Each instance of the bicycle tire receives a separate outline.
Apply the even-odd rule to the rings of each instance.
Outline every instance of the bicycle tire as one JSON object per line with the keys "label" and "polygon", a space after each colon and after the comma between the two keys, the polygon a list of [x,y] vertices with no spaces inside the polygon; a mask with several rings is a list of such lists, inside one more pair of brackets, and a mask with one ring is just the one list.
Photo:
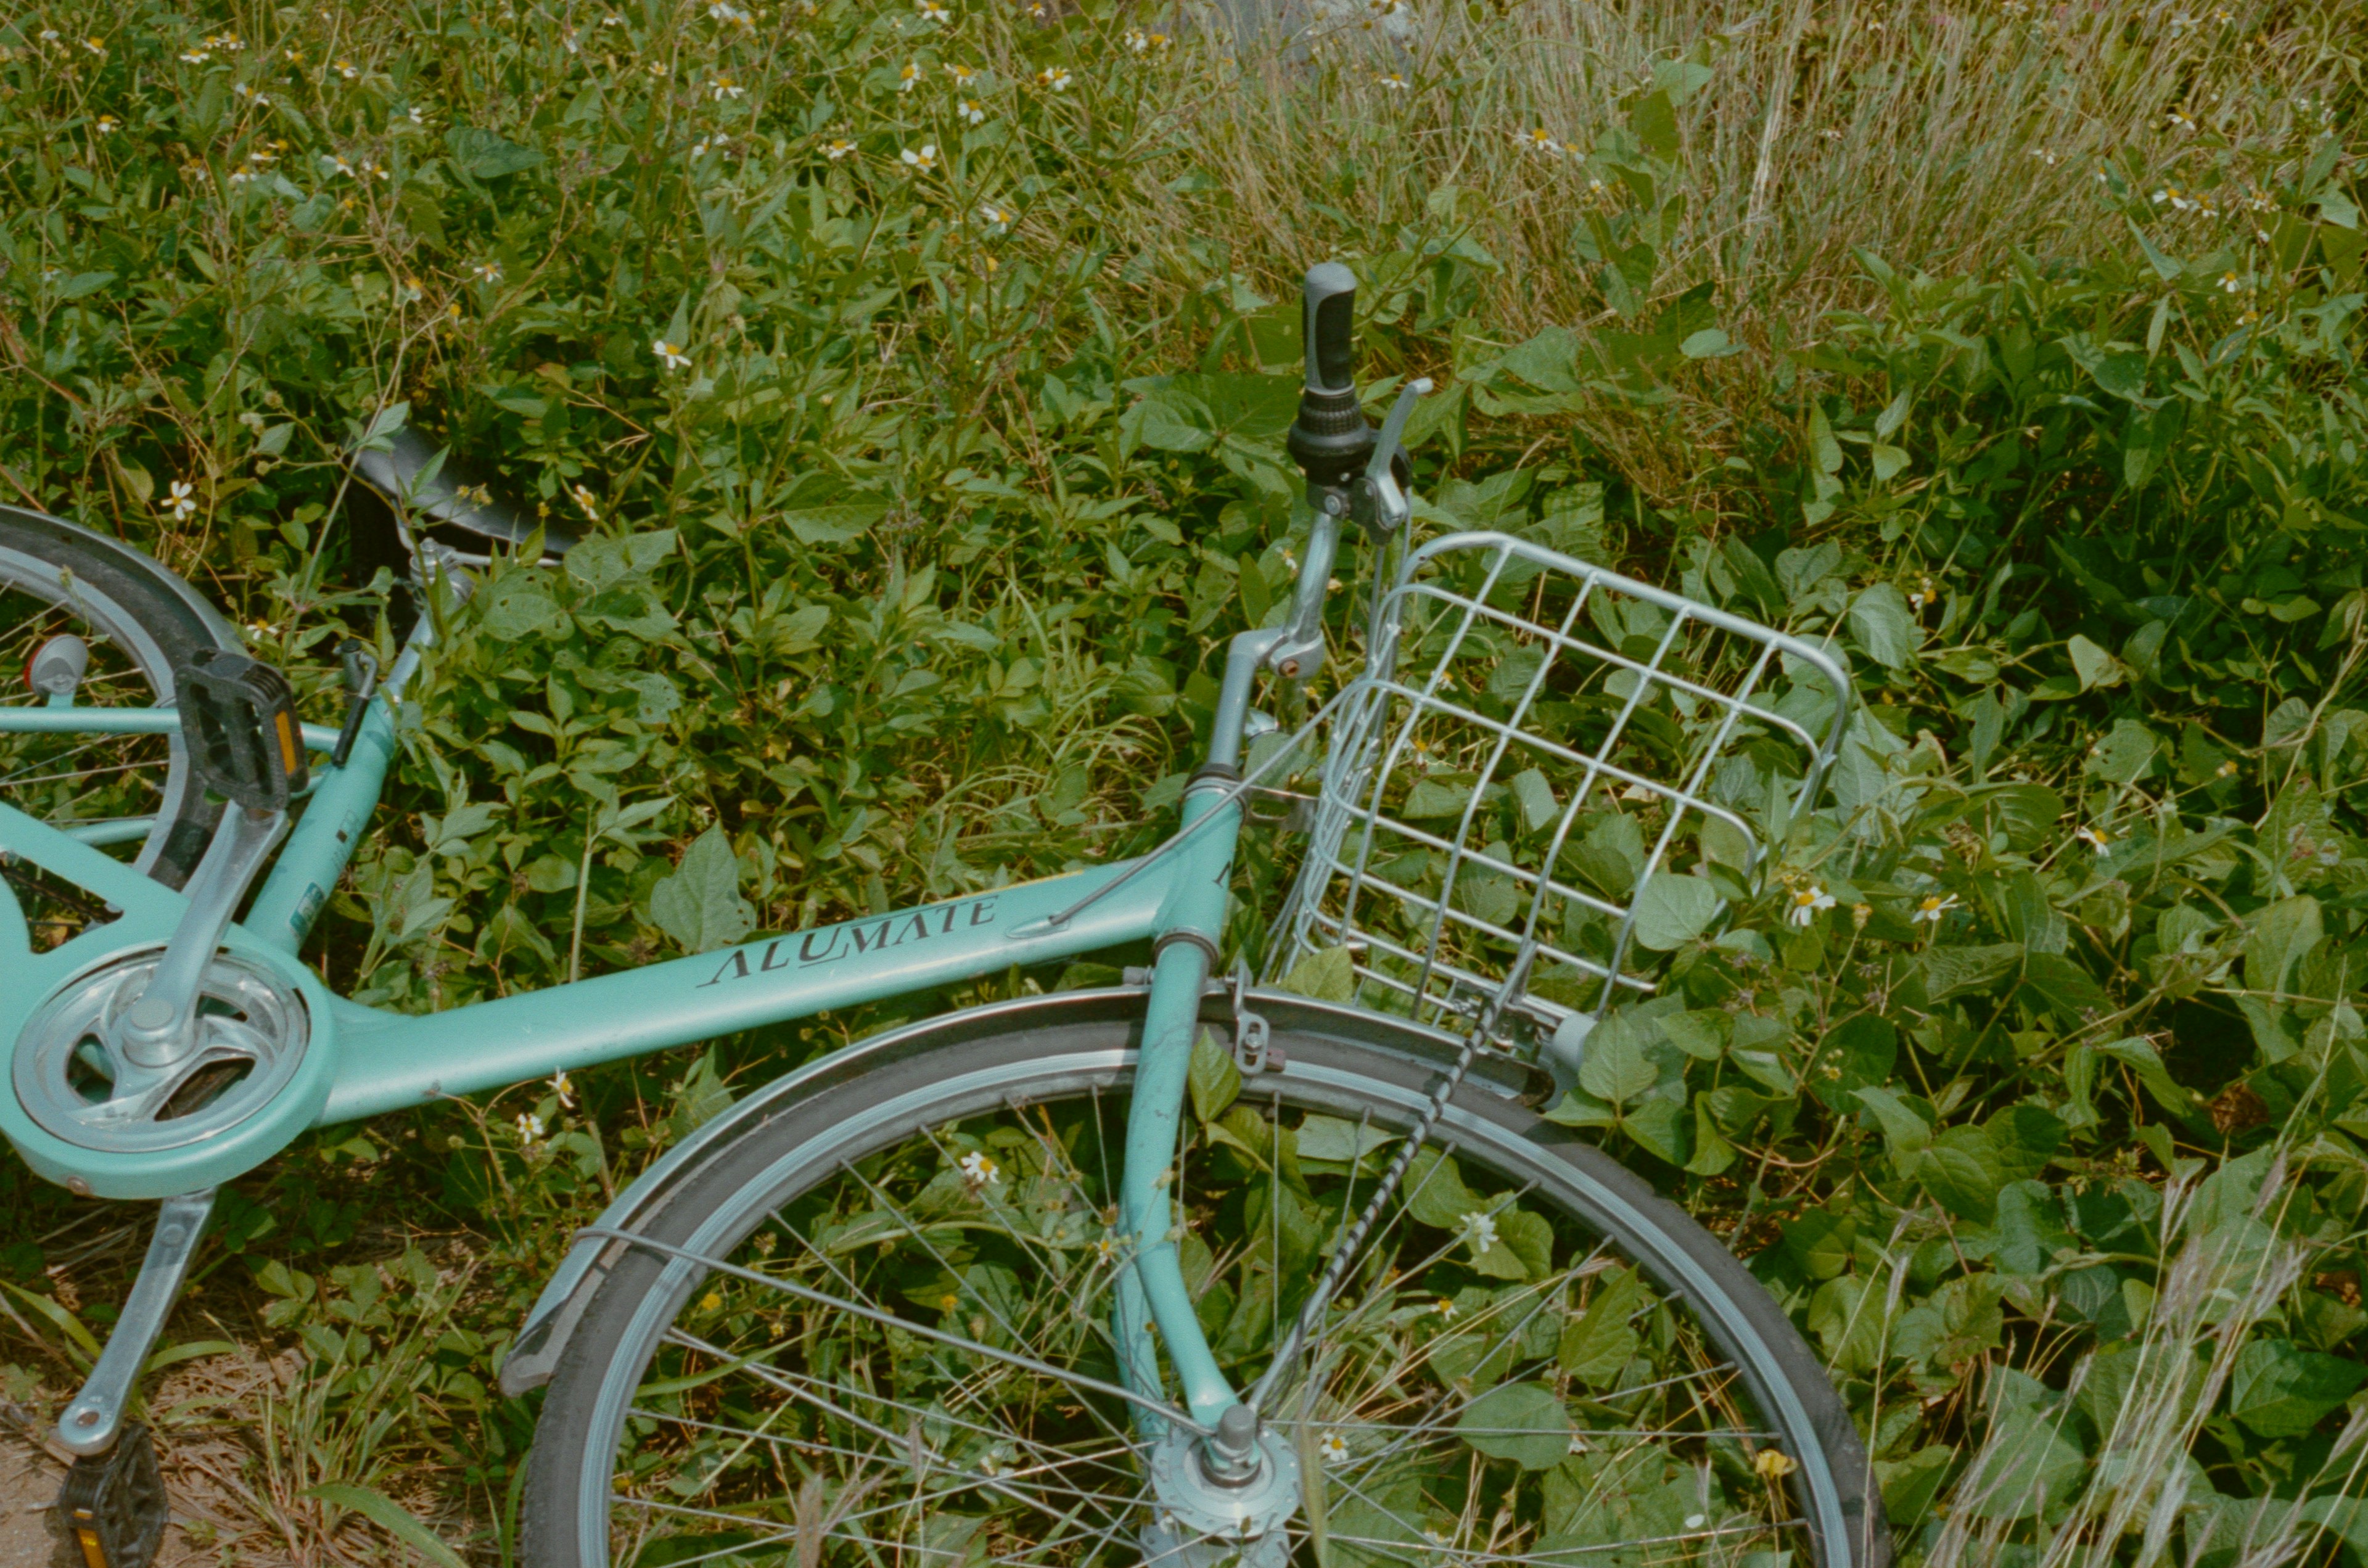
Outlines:
{"label": "bicycle tire", "polygon": [[[31,651],[13,645],[19,637],[44,639],[61,630],[86,633],[103,665],[111,650],[120,674],[135,677],[139,689],[120,689],[109,694],[167,709],[176,703],[174,667],[197,649],[237,649],[236,632],[188,584],[149,556],[120,541],[56,517],[14,506],[0,506],[0,604],[17,596],[48,610],[16,616],[6,630],[12,664]],[[189,767],[177,730],[109,744],[118,752],[164,759],[142,764],[158,778],[152,827],[138,841],[133,868],[170,888],[181,888],[202,858],[224,808],[208,798]],[[0,788],[7,785],[9,769],[0,767]]]}
{"label": "bicycle tire", "polygon": [[[561,1358],[540,1418],[520,1513],[524,1560],[539,1568],[606,1568],[611,1562],[612,1511],[629,1479],[617,1470],[618,1452],[653,1356],[711,1276],[681,1256],[751,1257],[744,1244],[864,1164],[889,1159],[899,1140],[1012,1107],[1079,1106],[1082,1096],[1121,1093],[1132,1072],[1133,1026],[1107,1018],[1030,1027],[917,1053],[818,1088],[709,1153],[665,1208],[636,1231],[651,1243],[628,1249],[596,1290]],[[1818,1360],[1764,1289],[1714,1238],[1600,1151],[1476,1075],[1461,1086],[1433,1135],[1470,1168],[1513,1173],[1556,1198],[1565,1218],[1616,1241],[1652,1289],[1694,1311],[1758,1409],[1774,1413],[1773,1449],[1798,1459],[1782,1488],[1804,1523],[1817,1568],[1888,1568],[1890,1541],[1863,1446]],[[1246,1085],[1243,1103],[1276,1103],[1276,1116],[1361,1108],[1378,1120],[1410,1123],[1439,1064],[1349,1038],[1282,1028],[1274,1041],[1285,1065]],[[834,1558],[825,1540],[779,1549],[807,1567]],[[1588,1564],[1638,1560],[1582,1547],[1555,1561]],[[617,1562],[684,1560],[643,1542]],[[1365,1551],[1356,1562],[1422,1562],[1419,1547],[1411,1554]],[[762,1540],[710,1560],[768,1561]],[[990,1328],[974,1314],[969,1327],[983,1342]],[[719,1306],[711,1290],[700,1310]],[[1816,1517],[1842,1523],[1819,1530]]]}

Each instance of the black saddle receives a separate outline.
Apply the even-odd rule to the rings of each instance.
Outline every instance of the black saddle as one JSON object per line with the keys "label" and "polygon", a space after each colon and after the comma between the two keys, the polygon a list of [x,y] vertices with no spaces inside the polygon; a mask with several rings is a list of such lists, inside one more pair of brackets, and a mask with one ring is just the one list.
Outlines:
{"label": "black saddle", "polygon": [[[461,564],[484,564],[497,548],[521,548],[536,530],[536,519],[498,495],[492,483],[450,455],[432,477],[423,479],[438,449],[416,432],[404,427],[388,438],[388,449],[366,449],[348,453],[349,465],[361,483],[349,494],[347,505],[357,571],[366,578],[380,565],[388,566],[399,579],[411,576],[421,540],[431,540]],[[544,522],[542,562],[555,563],[575,543],[577,536],[568,528]]]}

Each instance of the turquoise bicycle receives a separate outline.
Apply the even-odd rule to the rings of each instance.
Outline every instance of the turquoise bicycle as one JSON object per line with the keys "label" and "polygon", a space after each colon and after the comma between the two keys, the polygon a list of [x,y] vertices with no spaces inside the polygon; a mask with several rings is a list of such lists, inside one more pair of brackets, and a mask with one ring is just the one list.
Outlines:
{"label": "turquoise bicycle", "polygon": [[[298,959],[312,922],[370,826],[430,619],[382,676],[357,651],[343,724],[313,724],[203,598],[145,555],[83,527],[0,507],[0,636],[28,685],[0,713],[0,1031],[10,1073],[0,1128],[34,1171],[83,1195],[161,1202],[144,1267],[56,1438],[80,1458],[61,1501],[91,1563],[142,1568],[161,1538],[163,1491],[134,1387],[222,1185],[313,1129],[979,976],[1148,941],[1156,960],[1115,988],[1025,996],[879,1034],[765,1086],[669,1151],[576,1238],[498,1369],[509,1393],[546,1387],[522,1505],[523,1555],[534,1564],[1212,1565],[1437,1568],[1487,1563],[1884,1568],[1891,1551],[1864,1448],[1816,1358],[1767,1293],[1720,1243],[1568,1125],[1650,1114],[1656,1060],[1622,1034],[1630,1008],[1669,1008],[1673,958],[1766,883],[1765,844],[1810,816],[1850,707],[1850,682],[1830,652],[1502,533],[1413,540],[1403,435],[1420,381],[1370,427],[1351,377],[1352,274],[1328,264],[1307,274],[1305,383],[1289,449],[1306,477],[1296,596],[1272,624],[1233,638],[1209,744],[1167,841],[1139,858],[417,1017],[353,1004]],[[395,510],[416,594],[459,596],[497,540],[529,536],[409,446],[381,446],[357,466]],[[1245,824],[1305,840],[1262,969],[1220,948]],[[1291,712],[1326,665],[1326,601],[1360,536],[1371,576],[1363,667],[1289,731],[1253,707],[1264,681]]]}

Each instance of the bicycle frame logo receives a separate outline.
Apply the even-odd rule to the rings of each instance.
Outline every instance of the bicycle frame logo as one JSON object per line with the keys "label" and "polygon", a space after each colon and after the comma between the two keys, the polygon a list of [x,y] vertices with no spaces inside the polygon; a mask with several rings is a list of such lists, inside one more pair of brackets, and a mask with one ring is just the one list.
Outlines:
{"label": "bicycle frame logo", "polygon": [[[994,925],[998,894],[892,915],[871,921],[852,922],[775,938],[763,945],[760,960],[752,969],[749,957],[757,950],[756,943],[732,950],[711,979],[693,988],[700,989],[779,970],[817,968],[852,957],[876,953],[911,942],[951,936],[959,925],[965,928]],[[794,939],[797,944],[793,959],[782,950]],[[932,930],[931,916],[939,922]]]}

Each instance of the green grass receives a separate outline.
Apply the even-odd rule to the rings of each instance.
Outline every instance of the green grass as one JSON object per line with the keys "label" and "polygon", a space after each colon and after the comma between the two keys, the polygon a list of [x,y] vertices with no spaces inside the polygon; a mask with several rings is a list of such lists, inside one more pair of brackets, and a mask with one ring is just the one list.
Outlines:
{"label": "green grass", "polygon": [[[2247,1563],[2362,1551],[2359,1400],[2327,1364],[2362,1357],[2368,1060],[2360,1017],[2368,741],[2360,58],[2347,6],[1511,6],[1345,13],[1303,61],[1110,5],[961,5],[942,28],[907,6],[835,3],[711,15],[709,7],[51,6],[0,22],[0,490],[143,544],[220,598],[331,716],[329,645],[380,601],[345,571],[338,450],[392,409],[548,515],[618,540],[566,574],[508,568],[453,622],[381,822],[313,949],[334,983],[384,1006],[437,1008],[673,953],[686,936],[657,892],[695,842],[726,852],[751,926],[783,928],[1045,872],[1148,844],[1208,710],[1223,638],[1281,611],[1292,542],[1279,442],[1301,268],[1332,256],[1357,267],[1369,375],[1438,381],[1417,432],[1423,527],[1507,526],[1851,648],[1878,722],[1853,744],[1855,845],[1799,846],[1782,869],[1855,897],[1796,933],[1767,881],[1736,921],[1766,936],[1757,973],[1704,949],[1679,956],[1692,1006],[1772,1022],[1775,1082],[1688,1068],[1683,1126],[1565,1108],[1735,1241],[1829,1357],[1879,1455],[1907,1550],[1926,1562]],[[385,1491],[495,1561],[532,1409],[490,1392],[492,1364],[572,1227],[732,1089],[889,1021],[875,1009],[598,1074],[310,1138],[232,1191],[175,1339],[248,1347],[184,1363],[157,1403],[232,1562],[400,1555],[327,1485]],[[97,1327],[135,1256],[109,1210],[80,1204],[0,1165],[6,1280]],[[11,1398],[71,1386],[72,1336],[21,1295],[4,1293]],[[2259,1243],[2231,1313],[2196,1304],[2235,1237]],[[1060,981],[1009,975],[914,1010]],[[1947,924],[1907,923],[1927,892],[1959,900]]]}

